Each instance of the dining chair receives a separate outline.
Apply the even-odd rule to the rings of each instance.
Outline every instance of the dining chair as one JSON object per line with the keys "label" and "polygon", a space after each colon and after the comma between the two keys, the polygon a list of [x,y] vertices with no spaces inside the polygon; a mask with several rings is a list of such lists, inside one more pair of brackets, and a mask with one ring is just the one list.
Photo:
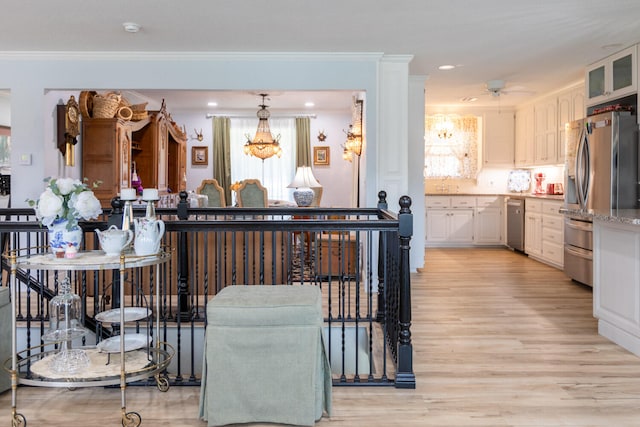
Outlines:
{"label": "dining chair", "polygon": [[206,195],[208,198],[208,207],[226,207],[226,203],[225,198],[224,189],[221,187],[216,179],[206,179],[201,182],[200,186],[196,190],[196,194]]}
{"label": "dining chair", "polygon": [[238,207],[268,207],[268,193],[266,188],[262,186],[259,180],[255,179],[248,179],[243,181],[242,181],[236,193],[237,193],[236,200],[237,198]]}

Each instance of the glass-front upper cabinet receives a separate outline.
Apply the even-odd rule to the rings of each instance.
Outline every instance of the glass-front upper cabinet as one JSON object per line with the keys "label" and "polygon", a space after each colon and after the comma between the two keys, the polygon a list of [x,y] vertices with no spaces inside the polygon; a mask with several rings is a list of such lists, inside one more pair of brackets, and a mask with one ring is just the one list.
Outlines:
{"label": "glass-front upper cabinet", "polygon": [[619,98],[631,94],[637,90],[637,45],[633,46],[606,58],[588,67],[586,72],[587,90],[587,105],[593,105],[598,104]]}

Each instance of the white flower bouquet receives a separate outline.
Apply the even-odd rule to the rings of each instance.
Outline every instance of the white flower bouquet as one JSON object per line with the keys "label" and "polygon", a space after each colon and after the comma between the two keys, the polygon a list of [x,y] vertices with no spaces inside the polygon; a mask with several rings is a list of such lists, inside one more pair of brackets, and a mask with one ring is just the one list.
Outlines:
{"label": "white flower bouquet", "polygon": [[[95,219],[103,212],[99,201],[87,184],[76,179],[70,178],[53,178],[49,177],[44,180],[47,186],[36,201],[32,200],[27,200],[30,206],[35,206],[35,213],[37,218],[41,223],[49,228],[55,223],[67,221],[66,229],[70,230],[76,228],[79,220],[82,219],[86,220]],[[93,183],[93,188],[96,188],[100,183]]]}

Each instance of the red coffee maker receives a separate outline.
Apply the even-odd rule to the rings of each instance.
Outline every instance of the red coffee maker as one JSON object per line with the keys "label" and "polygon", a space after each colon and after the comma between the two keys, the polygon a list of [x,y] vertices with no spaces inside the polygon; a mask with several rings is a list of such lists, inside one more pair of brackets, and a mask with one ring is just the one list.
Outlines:
{"label": "red coffee maker", "polygon": [[536,182],[536,186],[534,192],[536,194],[546,194],[545,190],[543,186],[543,182],[545,178],[545,174],[543,173],[535,173],[534,176]]}

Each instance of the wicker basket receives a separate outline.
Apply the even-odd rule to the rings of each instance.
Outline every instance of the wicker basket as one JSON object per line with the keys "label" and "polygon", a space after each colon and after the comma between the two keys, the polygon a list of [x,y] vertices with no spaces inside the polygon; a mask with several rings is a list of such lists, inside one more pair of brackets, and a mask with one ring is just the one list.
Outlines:
{"label": "wicker basket", "polygon": [[119,107],[121,96],[116,94],[110,93],[106,95],[96,94],[93,99],[93,105],[92,114],[94,118],[113,118],[116,114]]}
{"label": "wicker basket", "polygon": [[133,112],[131,120],[132,121],[139,121],[144,119],[148,117],[148,113],[146,110],[138,112],[134,111]]}
{"label": "wicker basket", "polygon": [[98,93],[94,91],[81,91],[79,97],[79,102],[78,100],[80,112],[83,118],[91,118],[93,109],[93,97]]}
{"label": "wicker basket", "polygon": [[116,115],[119,119],[126,120],[128,121],[132,119],[133,113],[132,109],[128,106],[120,106],[117,111]]}
{"label": "wicker basket", "polygon": [[130,105],[130,107],[135,115],[135,113],[145,112],[146,111],[146,107],[148,103],[148,102],[138,104]]}
{"label": "wicker basket", "polygon": [[146,107],[148,103],[144,102],[145,103],[135,104],[130,106],[131,109],[133,114],[131,120],[134,121],[139,121],[144,119],[148,117],[148,113],[146,109]]}

